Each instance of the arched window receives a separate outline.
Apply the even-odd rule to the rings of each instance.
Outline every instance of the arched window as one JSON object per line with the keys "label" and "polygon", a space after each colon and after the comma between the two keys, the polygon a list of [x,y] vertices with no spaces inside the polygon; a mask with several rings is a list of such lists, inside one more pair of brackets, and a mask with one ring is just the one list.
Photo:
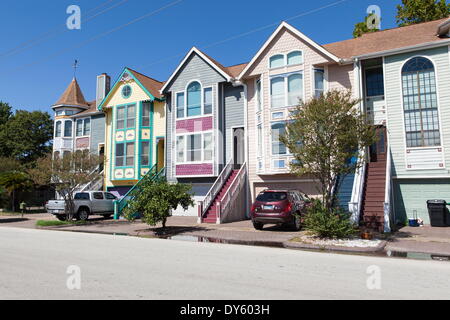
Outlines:
{"label": "arched window", "polygon": [[202,114],[201,105],[201,99],[202,101],[201,94],[201,87],[200,83],[196,82],[193,82],[188,86],[187,91],[187,115],[188,117],[199,116]]}
{"label": "arched window", "polygon": [[404,66],[402,70],[402,75],[403,97],[407,147],[409,148],[420,147],[441,146],[438,105],[435,71],[433,64],[430,60],[422,57],[416,57],[408,61]]}
{"label": "arched window", "polygon": [[60,121],[56,122],[55,135],[56,138],[61,137],[62,131],[62,123],[63,122]]}
{"label": "arched window", "polygon": [[293,65],[302,64],[303,62],[303,56],[302,51],[296,51],[289,53],[287,56],[287,64],[289,65]]}
{"label": "arched window", "polygon": [[270,67],[271,69],[276,68],[282,67],[286,64],[285,63],[284,59],[285,61],[284,55],[281,54],[275,55],[270,58]]}

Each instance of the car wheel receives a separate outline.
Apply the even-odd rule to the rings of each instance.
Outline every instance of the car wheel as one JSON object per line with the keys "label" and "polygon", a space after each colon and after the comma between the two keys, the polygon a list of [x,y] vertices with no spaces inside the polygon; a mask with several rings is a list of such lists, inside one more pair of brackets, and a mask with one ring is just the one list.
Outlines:
{"label": "car wheel", "polygon": [[83,208],[84,209],[80,209],[77,215],[77,220],[82,221],[87,221],[89,218],[89,212],[88,210]]}
{"label": "car wheel", "polygon": [[263,230],[264,226],[264,224],[256,222],[254,222],[253,225],[256,230]]}
{"label": "car wheel", "polygon": [[66,221],[67,219],[66,215],[56,215],[55,217],[60,221]]}
{"label": "car wheel", "polygon": [[300,231],[302,227],[301,218],[298,214],[296,214],[294,220],[294,222],[293,227],[295,231]]}

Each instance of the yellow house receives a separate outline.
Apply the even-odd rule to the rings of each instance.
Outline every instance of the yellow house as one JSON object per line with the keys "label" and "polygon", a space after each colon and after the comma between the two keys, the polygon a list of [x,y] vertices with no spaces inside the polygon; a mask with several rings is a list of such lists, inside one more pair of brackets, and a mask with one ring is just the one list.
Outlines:
{"label": "yellow house", "polygon": [[148,77],[129,68],[125,68],[107,96],[97,108],[105,113],[106,117],[105,160],[105,189],[119,197],[126,195],[133,186],[150,172],[158,172],[164,168],[164,150],[166,129],[165,118],[165,105],[164,98],[160,93],[163,83]]}

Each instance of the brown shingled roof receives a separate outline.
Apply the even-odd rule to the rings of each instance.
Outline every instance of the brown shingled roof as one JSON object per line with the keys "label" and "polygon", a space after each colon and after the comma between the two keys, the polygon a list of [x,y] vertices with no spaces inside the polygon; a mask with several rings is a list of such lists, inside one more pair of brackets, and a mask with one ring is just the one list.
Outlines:
{"label": "brown shingled roof", "polygon": [[154,97],[158,99],[162,99],[163,97],[160,92],[165,82],[161,82],[149,77],[129,68],[127,68],[139,81]]}
{"label": "brown shingled roof", "polygon": [[91,114],[93,114],[100,113],[98,109],[97,110],[97,105],[96,101],[90,101],[92,102],[88,102],[88,104],[89,108],[83,111],[72,116],[72,118],[78,118],[81,116],[87,116]]}
{"label": "brown shingled roof", "polygon": [[335,55],[341,58],[346,59],[367,54],[391,50],[404,48],[426,43],[448,40],[448,38],[439,38],[437,35],[438,26],[447,20],[448,18],[402,27],[364,34],[362,37],[333,43],[322,46]]}
{"label": "brown shingled roof", "polygon": [[234,78],[237,78],[240,74],[245,68],[248,64],[249,63],[244,63],[242,64],[236,65],[228,67],[226,67],[227,73]]}
{"label": "brown shingled roof", "polygon": [[85,107],[85,108],[89,107],[88,103],[87,103],[81,90],[76,79],[74,78],[63,94],[60,98],[55,104],[55,106],[59,105],[76,106]]}

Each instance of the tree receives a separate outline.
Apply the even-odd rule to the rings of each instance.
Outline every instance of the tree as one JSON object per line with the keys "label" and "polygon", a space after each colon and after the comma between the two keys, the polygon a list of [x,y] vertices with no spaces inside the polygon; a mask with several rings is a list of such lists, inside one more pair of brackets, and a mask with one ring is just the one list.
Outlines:
{"label": "tree", "polygon": [[[376,32],[381,30],[375,27],[378,25],[378,19],[376,15],[372,13],[373,14],[370,14],[366,17],[364,22],[361,22],[356,24],[353,32],[353,36],[354,38],[358,38],[367,33]],[[369,26],[375,26],[371,28]]]}
{"label": "tree", "polygon": [[101,161],[100,157],[87,151],[77,151],[77,152],[64,155],[65,156],[53,159],[51,155],[38,159],[34,168],[28,170],[28,173],[35,184],[41,186],[45,186],[54,185],[57,192],[62,196],[66,203],[65,214],[67,221],[72,221],[75,215],[74,194],[79,187],[85,185],[90,182],[96,180],[101,176],[98,170]]}
{"label": "tree", "polygon": [[446,0],[402,0],[402,5],[397,5],[397,23],[400,27],[424,22],[436,20],[448,17],[450,13],[450,4],[447,4]]}
{"label": "tree", "polygon": [[145,179],[139,189],[131,195],[132,199],[124,210],[124,216],[129,220],[133,221],[138,215],[142,215],[142,220],[149,225],[154,226],[161,221],[164,229],[166,228],[167,219],[171,216],[171,210],[175,210],[180,206],[185,210],[194,206],[193,196],[190,192],[192,187],[190,185],[182,184],[171,184],[164,180],[157,180]]}
{"label": "tree", "polygon": [[[39,111],[30,112],[21,110],[17,111],[14,115],[11,114],[9,106],[4,104],[0,104],[0,156],[7,157],[13,157],[25,163],[30,163],[45,155],[51,151],[51,147],[50,143],[53,138],[53,121],[48,113]],[[5,121],[2,125],[2,121]]]}
{"label": "tree", "polygon": [[13,212],[15,212],[16,206],[15,208],[16,200],[15,195],[17,191],[22,190],[32,186],[32,184],[29,178],[26,173],[18,171],[11,171],[5,172],[0,174],[0,186],[7,190],[9,194],[9,198],[11,199],[11,207]]}
{"label": "tree", "polygon": [[297,107],[291,122],[287,126],[286,135],[281,137],[281,141],[289,148],[295,159],[291,166],[292,173],[299,175],[313,175],[320,181],[320,189],[326,209],[330,212],[333,206],[333,189],[336,185],[337,176],[344,177],[357,169],[361,162],[357,161],[349,163],[349,159],[356,157],[361,158],[359,151],[373,144],[376,140],[375,128],[369,124],[366,118],[357,107],[360,101],[353,98],[351,91],[332,90]]}

